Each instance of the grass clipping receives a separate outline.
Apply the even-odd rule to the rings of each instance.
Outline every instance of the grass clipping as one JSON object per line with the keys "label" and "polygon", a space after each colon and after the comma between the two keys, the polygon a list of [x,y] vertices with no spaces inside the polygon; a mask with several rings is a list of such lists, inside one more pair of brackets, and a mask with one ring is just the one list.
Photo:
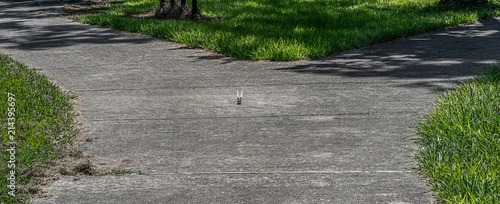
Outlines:
{"label": "grass clipping", "polygon": [[108,0],[88,0],[81,4],[65,4],[62,9],[65,15],[74,15],[89,14],[93,14],[103,12],[114,4],[120,3],[122,2],[112,2]]}
{"label": "grass clipping", "polygon": [[[133,162],[127,158],[112,164],[95,164],[91,162],[90,157],[83,155],[79,148],[83,141],[83,134],[90,128],[76,117],[84,111],[76,105],[79,101],[75,93],[66,90],[35,70],[29,68],[5,55],[0,53],[0,95],[3,100],[7,101],[7,95],[13,99],[11,103],[0,103],[0,114],[5,117],[0,117],[1,137],[0,149],[7,149],[11,147],[6,141],[12,140],[9,136],[14,136],[15,144],[15,168],[9,167],[7,162],[11,156],[7,151],[3,152],[0,162],[0,177],[7,178],[10,171],[15,171],[15,196],[8,195],[11,189],[7,189],[7,179],[0,180],[0,203],[25,203],[34,198],[45,197],[52,195],[42,188],[63,176],[74,176],[76,180],[81,175],[106,175],[120,173],[137,173],[129,171],[115,171]],[[15,128],[15,133],[8,133],[9,128]],[[6,120],[12,117],[16,120]]]}

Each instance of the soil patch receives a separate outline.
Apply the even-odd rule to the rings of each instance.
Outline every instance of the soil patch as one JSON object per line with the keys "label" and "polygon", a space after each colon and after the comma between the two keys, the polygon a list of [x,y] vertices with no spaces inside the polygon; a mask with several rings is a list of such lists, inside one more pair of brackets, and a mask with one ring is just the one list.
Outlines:
{"label": "soil patch", "polygon": [[106,10],[114,4],[123,3],[119,1],[99,0],[88,0],[84,2],[86,3],[78,4],[67,4],[63,6],[62,11],[64,12],[63,16],[72,16],[86,14],[100,13]]}
{"label": "soil patch", "polygon": [[162,8],[157,8],[154,10],[149,12],[133,15],[131,16],[138,18],[153,18],[163,20],[180,20],[201,21],[225,20],[223,19],[225,18],[217,17],[212,17],[200,14],[201,13],[193,14],[192,15],[192,11],[190,7],[181,7],[180,5],[176,5],[172,8],[169,7],[171,6],[167,6]]}
{"label": "soil patch", "polygon": [[[29,184],[20,186],[19,192],[28,192],[34,195],[31,198],[32,200],[44,197],[51,197],[53,194],[43,188],[58,180],[63,176],[73,176],[73,180],[79,180],[81,176],[87,175],[94,176],[117,175],[115,171],[122,171],[126,173],[143,173],[139,171],[122,170],[127,166],[134,161],[126,158],[111,164],[96,164],[91,161],[91,156],[84,156],[80,148],[83,142],[90,142],[84,139],[84,134],[90,130],[90,126],[89,126],[77,117],[86,111],[77,105],[83,100],[81,98],[77,98],[70,101],[73,105],[73,110],[72,112],[75,117],[73,123],[73,127],[76,133],[73,139],[69,142],[55,147],[55,150],[58,154],[58,159],[48,164],[35,163],[30,167],[18,173],[28,178],[32,178]],[[49,80],[60,87],[63,92],[67,92],[73,95],[77,95],[77,94],[59,85],[50,79]]]}

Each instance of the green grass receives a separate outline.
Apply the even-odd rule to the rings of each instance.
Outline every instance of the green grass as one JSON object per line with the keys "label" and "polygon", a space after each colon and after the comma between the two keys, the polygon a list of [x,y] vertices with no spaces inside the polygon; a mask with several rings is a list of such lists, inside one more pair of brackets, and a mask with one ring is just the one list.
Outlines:
{"label": "green grass", "polygon": [[257,60],[293,60],[319,57],[376,43],[384,42],[437,29],[499,15],[500,10],[496,0],[492,0],[491,6],[463,9],[451,7],[437,6],[438,0],[199,0],[200,8],[203,14],[214,17],[221,17],[226,20],[194,22],[188,21],[145,19],[133,18],[131,15],[151,11],[159,5],[159,0],[124,0],[123,4],[116,4],[104,13],[78,17],[79,21],[127,31],[141,33],[158,38],[167,39],[197,47],[205,48],[239,58]]}
{"label": "green grass", "polygon": [[[26,202],[34,188],[29,188],[30,185],[34,185],[33,174],[28,171],[31,166],[36,163],[40,166],[45,166],[58,157],[56,149],[58,145],[70,141],[76,133],[72,126],[73,122],[72,107],[70,100],[75,97],[62,91],[44,76],[39,74],[5,55],[0,53],[0,115],[1,136],[2,142],[0,145],[2,152],[0,163],[0,203],[17,203]],[[15,187],[16,185],[15,197],[8,195],[7,179],[5,179],[10,176],[9,172],[13,169],[8,167],[8,163],[11,153],[3,151],[10,148],[10,145],[6,143],[11,141],[8,135],[13,135],[17,143],[15,146]],[[16,134],[9,134],[8,131],[11,126],[7,122],[12,122]],[[15,110],[8,111],[8,108],[14,108]],[[15,120],[8,121],[8,118],[14,118]]]}
{"label": "green grass", "polygon": [[420,150],[415,156],[422,166],[421,172],[429,177],[433,189],[440,194],[446,203],[500,203],[500,108],[499,104],[500,96],[500,65],[497,65],[481,76],[468,83],[462,85],[455,90],[441,94],[433,111],[419,124],[418,133],[422,137],[416,140]]}

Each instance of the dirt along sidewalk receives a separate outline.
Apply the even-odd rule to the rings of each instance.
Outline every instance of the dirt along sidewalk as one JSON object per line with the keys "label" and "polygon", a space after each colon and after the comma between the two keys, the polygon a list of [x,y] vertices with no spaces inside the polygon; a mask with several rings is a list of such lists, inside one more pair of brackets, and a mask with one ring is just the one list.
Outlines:
{"label": "dirt along sidewalk", "polygon": [[[12,1],[0,0],[0,50],[31,67],[39,69],[65,87],[78,93],[82,99],[81,106],[86,110],[80,118],[92,128],[86,133],[82,151],[97,165],[115,164],[125,161],[124,169],[145,172],[141,175],[64,177],[46,188],[54,196],[36,200],[37,203],[429,203],[433,200],[429,189],[413,169],[417,164],[410,158],[415,147],[410,139],[417,136],[412,128],[435,99],[437,90],[445,90],[451,87],[450,81],[466,79],[481,72],[484,66],[498,60],[500,45],[500,19],[495,19],[352,51],[318,60],[290,62],[253,62],[237,60],[197,49],[184,49],[182,45],[77,23],[45,13],[43,3],[35,6],[27,1]],[[243,92],[242,105],[236,105],[236,91]]]}

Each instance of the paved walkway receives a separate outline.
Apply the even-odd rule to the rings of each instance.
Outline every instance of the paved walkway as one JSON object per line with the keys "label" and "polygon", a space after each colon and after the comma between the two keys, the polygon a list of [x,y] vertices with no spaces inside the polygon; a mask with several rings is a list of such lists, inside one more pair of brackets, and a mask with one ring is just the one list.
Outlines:
{"label": "paved walkway", "polygon": [[[92,129],[84,136],[90,140],[81,146],[84,154],[92,157],[95,163],[115,163],[124,160],[133,160],[125,169],[145,171],[146,175],[104,176],[86,176],[77,181],[70,177],[64,177],[47,188],[55,196],[35,201],[38,203],[395,203],[431,203],[430,190],[412,169],[417,165],[410,158],[415,145],[408,139],[416,136],[412,128],[435,99],[436,91],[450,88],[449,81],[463,79],[479,73],[485,66],[500,58],[500,18],[374,46],[318,60],[291,62],[250,62],[221,57],[199,49],[185,49],[180,45],[77,23],[64,19],[41,14],[52,4],[39,3],[35,8],[25,1],[0,0],[0,50],[31,67],[38,68],[66,88],[76,91],[83,99],[80,105],[87,110],[81,117]],[[242,105],[236,105],[236,91],[244,91]]]}

